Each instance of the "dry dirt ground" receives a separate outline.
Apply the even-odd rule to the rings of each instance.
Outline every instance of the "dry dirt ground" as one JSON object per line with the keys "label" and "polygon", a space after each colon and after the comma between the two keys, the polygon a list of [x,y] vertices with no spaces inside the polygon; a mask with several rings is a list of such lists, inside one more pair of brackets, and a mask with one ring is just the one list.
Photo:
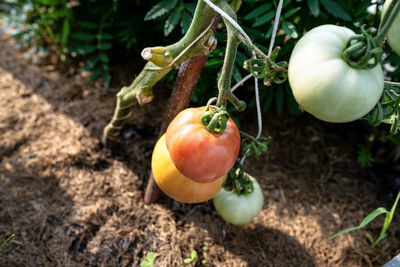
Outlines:
{"label": "dry dirt ground", "polygon": [[[87,84],[82,77],[63,75],[50,65],[35,66],[28,63],[3,35],[0,42],[0,241],[15,232],[15,237],[0,250],[0,266],[138,266],[148,252],[154,252],[156,256],[154,266],[189,266],[200,265],[200,259],[206,259],[206,266],[380,266],[400,252],[400,227],[398,215],[390,229],[388,238],[375,248],[369,246],[368,237],[377,237],[383,218],[371,224],[368,228],[345,235],[326,243],[325,238],[346,227],[356,225],[370,212],[382,204],[376,200],[376,186],[356,162],[357,137],[352,126],[322,124],[307,116],[293,117],[286,115],[279,117],[272,115],[264,119],[264,134],[273,136],[269,153],[257,158],[249,158],[245,165],[247,171],[258,179],[263,188],[265,199],[264,208],[254,221],[244,227],[236,227],[223,222],[214,210],[211,202],[193,205],[177,203],[164,196],[156,204],[146,205],[143,201],[143,193],[150,170],[149,165],[152,148],[155,142],[169,90],[161,87],[157,87],[155,100],[150,104],[135,108],[135,115],[122,134],[120,148],[113,152],[100,147],[99,138],[114,109],[117,86],[106,92],[97,84]],[[197,250],[200,258],[189,264],[182,263],[192,250]],[[255,131],[254,119],[242,121],[243,130]],[[238,118],[254,117],[254,111],[250,110]]]}

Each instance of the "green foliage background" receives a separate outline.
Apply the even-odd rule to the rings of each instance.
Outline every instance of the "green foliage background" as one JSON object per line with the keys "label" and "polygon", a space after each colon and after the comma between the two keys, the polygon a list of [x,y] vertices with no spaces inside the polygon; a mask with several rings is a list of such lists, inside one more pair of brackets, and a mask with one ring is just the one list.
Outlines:
{"label": "green foliage background", "polygon": [[[61,62],[68,60],[77,60],[86,62],[80,71],[91,71],[90,81],[102,77],[106,89],[111,82],[110,67],[122,57],[138,57],[142,49],[147,46],[167,45],[180,39],[189,27],[197,1],[181,0],[144,1],[118,0],[5,0],[0,5],[0,11],[4,20],[3,29],[12,28],[12,36],[18,40],[17,45],[30,48],[26,53],[27,57],[35,58],[52,53],[57,55]],[[381,1],[360,0],[356,1],[312,0],[284,0],[278,35],[274,45],[282,47],[278,60],[289,60],[290,54],[297,40],[305,32],[321,24],[335,24],[345,26],[358,32],[361,25],[378,27]],[[272,31],[273,22],[278,1],[244,0],[238,14],[239,22],[258,47],[267,52]],[[224,47],[226,37],[223,29],[217,32],[218,47],[209,57],[208,64],[201,77],[192,100],[203,105],[210,97],[216,94],[216,81],[223,62]],[[291,113],[299,113],[288,83],[271,87],[262,86],[260,94],[264,112],[273,106],[279,115],[285,107]],[[250,57],[250,51],[241,46],[232,77],[236,82],[249,73],[242,68],[243,62]],[[391,48],[385,47],[388,56],[384,63],[400,66],[400,56],[392,56]],[[400,73],[398,67],[387,75],[396,80]],[[172,84],[174,71],[163,80],[168,84]],[[253,84],[250,80],[244,90],[253,90]],[[249,107],[255,105],[254,97],[249,97]],[[368,7],[378,13],[374,14],[367,11]],[[243,95],[253,95],[247,91]]]}

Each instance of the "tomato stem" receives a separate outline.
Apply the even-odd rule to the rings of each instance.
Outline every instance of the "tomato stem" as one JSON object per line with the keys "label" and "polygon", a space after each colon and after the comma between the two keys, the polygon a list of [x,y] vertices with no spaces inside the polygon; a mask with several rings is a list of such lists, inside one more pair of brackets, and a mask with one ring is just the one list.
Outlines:
{"label": "tomato stem", "polygon": [[400,82],[385,81],[384,80],[384,84],[387,85],[391,86],[400,87]]}
{"label": "tomato stem", "polygon": [[361,27],[362,34],[355,35],[350,37],[342,54],[343,60],[353,68],[362,69],[371,69],[381,62],[381,58],[383,50],[381,49],[380,45],[375,38],[371,37],[376,33],[376,29],[372,28],[365,30],[364,27]]}
{"label": "tomato stem", "polygon": [[375,38],[376,42],[380,44],[382,43],[386,35],[400,11],[400,0],[395,0],[390,3],[390,4],[385,15],[382,20],[379,27],[378,32]]}
{"label": "tomato stem", "polygon": [[[240,38],[241,34],[227,19],[223,18],[227,31],[227,43],[223,66],[222,68],[221,75],[218,82],[218,97],[216,105],[219,107],[226,106],[228,100],[234,105],[237,110],[242,111],[246,108],[246,103],[238,99],[230,90],[231,86],[232,73],[234,67],[237,50],[240,43],[239,36]],[[221,1],[216,4],[233,19],[236,21],[236,13],[229,4],[225,1]]]}

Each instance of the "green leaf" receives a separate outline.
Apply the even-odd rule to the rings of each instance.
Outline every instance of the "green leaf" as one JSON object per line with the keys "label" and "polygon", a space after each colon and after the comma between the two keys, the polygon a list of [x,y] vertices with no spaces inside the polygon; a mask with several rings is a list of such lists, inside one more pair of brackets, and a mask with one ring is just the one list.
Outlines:
{"label": "green leaf", "polygon": [[181,17],[184,6],[182,5],[181,5],[173,12],[172,12],[165,22],[164,31],[164,35],[167,36],[168,36],[177,25]]}
{"label": "green leaf", "polygon": [[372,212],[366,217],[365,217],[359,225],[355,227],[348,228],[333,235],[326,240],[328,241],[337,237],[342,234],[352,231],[357,230],[364,227],[372,221],[377,217],[383,214],[387,214],[388,212],[385,208],[382,207],[378,208]]}
{"label": "green leaf", "polygon": [[99,39],[106,40],[112,40],[113,39],[113,35],[108,33],[102,33],[100,37],[102,37]]}
{"label": "green leaf", "polygon": [[195,11],[196,5],[197,4],[191,3],[185,3],[184,5],[186,10],[187,10],[193,15]]}
{"label": "green leaf", "polygon": [[232,75],[235,81],[238,82],[242,80],[242,76],[239,69],[236,64],[235,64],[233,68]]}
{"label": "green leaf", "polygon": [[262,14],[266,13],[272,7],[272,3],[266,3],[258,7],[249,13],[244,17],[245,20],[249,20],[260,16]]}
{"label": "green leaf", "polygon": [[69,36],[74,39],[84,41],[89,41],[87,42],[93,41],[97,39],[97,35],[95,34],[80,32],[71,32]]}
{"label": "green leaf", "polygon": [[[80,20],[76,20],[76,21],[80,27],[85,28],[83,29],[93,30],[98,28],[99,24],[93,22]],[[103,26],[104,28],[104,23]]]}
{"label": "green leaf", "polygon": [[286,19],[290,17],[296,13],[302,8],[298,7],[297,8],[293,8],[284,13],[285,14],[281,17],[284,19]]}
{"label": "green leaf", "polygon": [[44,16],[51,19],[55,20],[63,17],[67,17],[69,14],[69,13],[68,9],[60,9],[58,10],[54,10],[50,12],[47,12],[43,13]]}
{"label": "green leaf", "polygon": [[147,252],[146,259],[152,263],[154,261],[155,255],[153,252],[149,252],[148,254]]}
{"label": "green leaf", "polygon": [[101,53],[101,55],[100,53],[98,57],[102,62],[107,63],[109,62],[109,57],[105,54]]}
{"label": "green leaf", "polygon": [[332,0],[320,0],[322,5],[326,11],[334,16],[334,17],[343,19],[343,20],[347,21],[351,21],[351,17],[350,16],[344,9],[341,5],[336,2]]}
{"label": "green leaf", "polygon": [[319,0],[308,0],[307,3],[310,10],[313,16],[317,17],[319,14]]}
{"label": "green leaf", "polygon": [[109,88],[111,78],[108,72],[103,72],[102,77],[103,75],[104,85],[104,86],[106,89]]}
{"label": "green leaf", "polygon": [[269,87],[267,89],[266,99],[263,107],[263,112],[265,112],[271,107],[274,97],[273,99],[274,95],[274,91],[273,88]]}
{"label": "green leaf", "polygon": [[282,28],[285,32],[288,35],[293,38],[298,38],[298,34],[295,29],[295,27],[291,22],[283,21],[282,22]]}
{"label": "green leaf", "polygon": [[51,6],[55,6],[60,4],[63,3],[63,0],[36,0],[37,3],[44,5]]}
{"label": "green leaf", "polygon": [[154,260],[155,258],[155,254],[152,252],[148,252],[146,255],[146,256],[145,260],[140,263],[140,266],[143,267],[149,267],[153,266]]}
{"label": "green leaf", "polygon": [[192,20],[192,18],[190,14],[188,12],[184,11],[182,14],[181,22],[180,25],[182,29],[182,34],[185,34],[189,28]]}
{"label": "green leaf", "polygon": [[99,49],[102,50],[108,50],[112,48],[112,43],[103,42],[99,45]]}
{"label": "green leaf", "polygon": [[257,19],[256,20],[252,26],[255,27],[262,25],[270,21],[274,18],[275,14],[275,11],[271,11],[262,16]]}
{"label": "green leaf", "polygon": [[99,60],[99,57],[97,56],[95,57],[94,57],[86,61],[84,66],[82,67],[81,71],[84,72],[90,70],[95,67]]}
{"label": "green leaf", "polygon": [[222,64],[223,63],[223,59],[215,58],[208,60],[206,67],[218,66]]}
{"label": "green leaf", "polygon": [[197,254],[196,250],[192,250],[194,251],[191,251],[190,258],[188,258],[184,259],[184,263],[189,263],[194,261],[197,256]]}
{"label": "green leaf", "polygon": [[70,31],[70,23],[68,18],[65,18],[63,24],[61,35],[61,43],[64,45],[68,44],[67,43],[68,38]]}
{"label": "green leaf", "polygon": [[277,89],[276,96],[276,107],[278,115],[281,115],[283,110],[284,102],[284,93],[282,89]]}
{"label": "green leaf", "polygon": [[153,6],[150,10],[145,16],[144,20],[148,21],[149,20],[153,20],[167,13],[171,10],[177,5],[178,1],[179,0],[164,0]]}
{"label": "green leaf", "polygon": [[97,46],[87,44],[89,45],[81,45],[81,46],[70,49],[69,53],[76,53],[80,55],[86,55],[91,53],[97,50]]}
{"label": "green leaf", "polygon": [[88,80],[89,82],[93,81],[99,77],[101,73],[101,68],[98,64],[98,66],[96,66],[89,78]]}

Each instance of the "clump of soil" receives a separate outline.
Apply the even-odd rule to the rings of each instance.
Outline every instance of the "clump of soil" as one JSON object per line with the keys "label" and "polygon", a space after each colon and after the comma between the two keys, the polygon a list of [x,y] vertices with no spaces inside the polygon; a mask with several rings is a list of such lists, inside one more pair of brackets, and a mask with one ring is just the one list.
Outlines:
{"label": "clump of soil", "polygon": [[[156,253],[155,266],[184,266],[183,260],[195,249],[200,257],[188,265],[200,265],[200,259],[206,260],[205,266],[380,266],[400,252],[400,231],[399,216],[395,217],[387,238],[375,248],[370,247],[368,238],[378,236],[384,218],[372,223],[368,228],[341,236],[333,241],[324,242],[330,235],[346,227],[356,225],[370,212],[382,204],[375,199],[376,184],[356,162],[357,130],[360,125],[330,125],[321,123],[307,116],[298,117],[269,115],[264,121],[264,134],[273,136],[269,152],[259,157],[249,158],[245,164],[246,171],[258,179],[263,188],[265,197],[264,208],[252,223],[242,227],[235,227],[222,221],[209,202],[193,205],[177,203],[164,196],[157,204],[147,205],[143,203],[143,192],[150,170],[150,159],[169,92],[167,88],[157,87],[154,101],[150,104],[136,107],[134,117],[123,131],[118,150],[112,151],[102,148],[99,141],[103,128],[112,116],[117,88],[106,91],[98,84],[89,84],[79,77],[67,77],[50,66],[32,66],[13,47],[11,41],[2,37],[0,44],[0,237],[3,241],[13,232],[16,236],[1,249],[0,266],[138,266],[148,252]],[[244,116],[254,117],[254,110],[238,115],[244,130],[255,132],[255,121],[243,120]]]}

